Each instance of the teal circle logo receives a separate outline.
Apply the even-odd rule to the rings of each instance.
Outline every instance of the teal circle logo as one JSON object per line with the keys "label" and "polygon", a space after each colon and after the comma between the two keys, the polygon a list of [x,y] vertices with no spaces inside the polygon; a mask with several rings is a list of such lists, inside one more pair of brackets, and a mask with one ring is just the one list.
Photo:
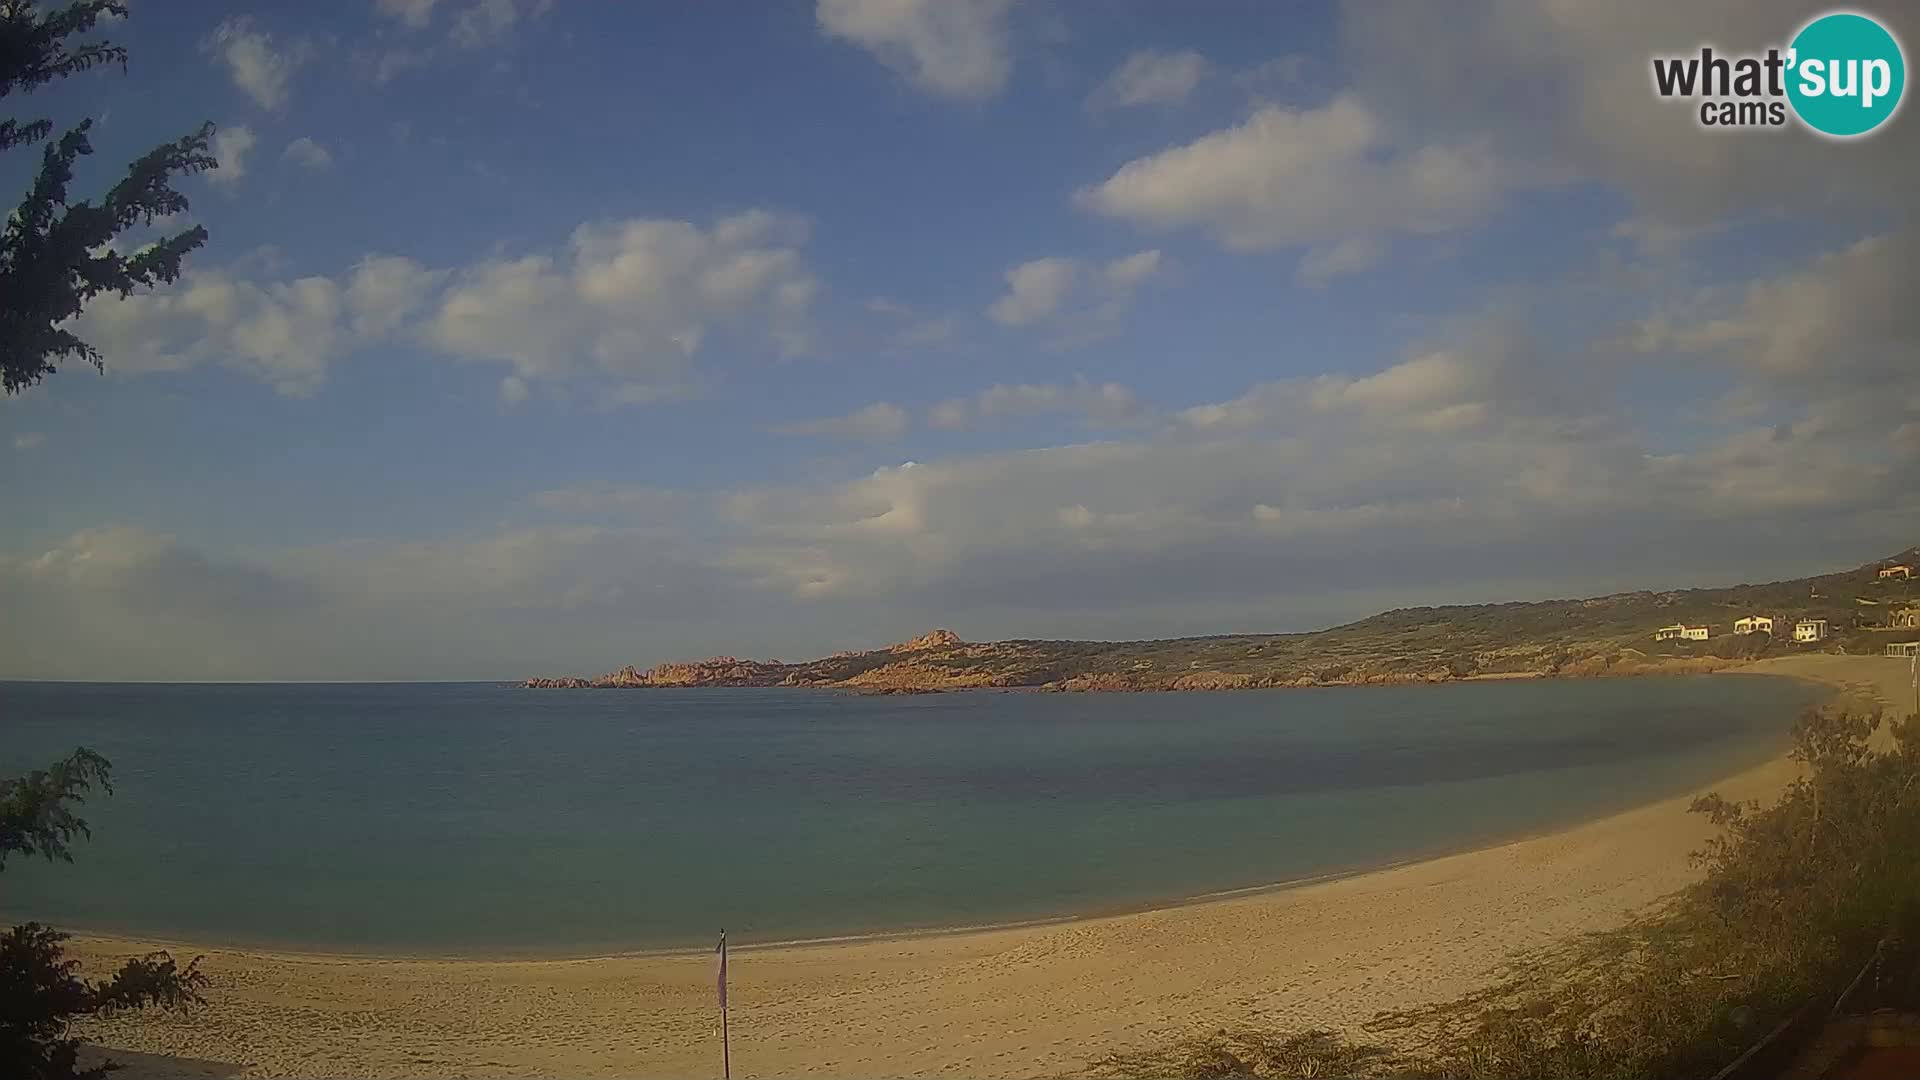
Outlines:
{"label": "teal circle logo", "polygon": [[1905,78],[1904,56],[1894,36],[1874,19],[1849,11],[1820,16],[1802,29],[1790,44],[1787,95],[1797,116],[1811,128],[1826,135],[1843,138],[1864,135],[1887,121],[1897,109],[1903,94]]}

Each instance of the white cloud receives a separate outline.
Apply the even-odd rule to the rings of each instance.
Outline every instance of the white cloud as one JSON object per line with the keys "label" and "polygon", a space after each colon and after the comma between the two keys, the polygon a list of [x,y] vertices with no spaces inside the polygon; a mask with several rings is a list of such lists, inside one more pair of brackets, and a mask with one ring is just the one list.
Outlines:
{"label": "white cloud", "polygon": [[1080,268],[1076,260],[1060,257],[1047,257],[1033,260],[1016,266],[1005,273],[1009,293],[989,307],[989,314],[995,321],[1008,326],[1023,326],[1051,315],[1058,310],[1072,288]]}
{"label": "white cloud", "polygon": [[709,230],[683,221],[643,219],[582,224],[563,253],[489,259],[460,269],[434,269],[402,256],[368,255],[344,274],[274,281],[238,264],[223,269],[189,270],[179,283],[152,292],[98,299],[75,322],[78,334],[101,349],[115,372],[174,371],[213,361],[250,372],[289,394],[307,394],[324,382],[328,362],[347,350],[401,336],[460,359],[505,361],[514,368],[501,393],[508,404],[523,399],[535,380],[588,376],[602,379],[602,404],[639,404],[685,395],[694,357],[715,338],[781,356],[805,350],[809,313],[820,286],[801,256],[809,227],[804,220],[762,210],[720,219]]}
{"label": "white cloud", "polygon": [[1089,98],[1088,104],[1095,108],[1114,106],[1176,105],[1184,102],[1208,72],[1207,60],[1200,54],[1190,50],[1171,52],[1144,50],[1131,54]]}
{"label": "white cloud", "polygon": [[440,276],[398,256],[371,256],[338,281],[321,275],[281,281],[256,281],[241,275],[239,267],[188,271],[176,286],[127,296],[98,298],[73,324],[76,334],[101,350],[110,371],[123,375],[182,370],[206,363],[218,363],[252,375],[290,397],[309,394],[325,382],[328,364],[343,351],[388,337],[422,306],[428,284]]}
{"label": "white cloud", "polygon": [[216,183],[231,185],[238,182],[246,173],[246,159],[256,143],[256,138],[250,128],[244,125],[231,125],[219,129],[213,138],[212,153],[219,166],[206,175]]}
{"label": "white cloud", "polygon": [[995,384],[971,398],[955,398],[936,404],[928,413],[928,423],[933,427],[959,431],[996,418],[1062,414],[1076,415],[1089,425],[1116,425],[1143,419],[1149,412],[1127,386],[1114,382],[1095,383],[1081,377],[1068,384]]}
{"label": "white cloud", "polygon": [[719,220],[708,230],[683,220],[645,219],[586,223],[575,229],[565,252],[489,260],[460,271],[440,299],[427,335],[435,346],[456,356],[507,361],[526,380],[596,374],[618,378],[643,395],[682,385],[693,358],[713,334],[726,334],[788,354],[805,348],[807,315],[820,286],[801,258],[808,229],[804,220],[758,209]]}
{"label": "white cloud", "polygon": [[934,428],[946,430],[958,430],[966,428],[971,423],[970,402],[963,398],[955,398],[938,403],[929,410],[928,424]]}
{"label": "white cloud", "polygon": [[[353,55],[353,63],[357,72],[364,78],[377,85],[383,85],[405,72],[428,67],[440,57],[440,51],[433,48],[396,47],[357,50]],[[397,135],[405,130],[406,121],[397,121],[393,129]]]}
{"label": "white cloud", "polygon": [[525,380],[517,376],[509,375],[502,379],[499,386],[499,395],[501,403],[508,408],[515,406],[525,401],[529,395],[529,387]]}
{"label": "white cloud", "polygon": [[911,305],[883,297],[871,297],[863,306],[867,311],[884,317],[895,325],[886,334],[889,343],[897,346],[914,347],[934,345],[949,341],[958,329],[958,320],[949,315],[933,315],[922,312]]}
{"label": "white cloud", "polygon": [[452,42],[464,48],[479,48],[499,41],[509,36],[524,14],[539,14],[545,11],[550,0],[476,0],[455,18],[451,33]]}
{"label": "white cloud", "polygon": [[1680,321],[1659,320],[1643,326],[1643,347],[1720,352],[1745,371],[1804,381],[1855,381],[1887,375],[1920,359],[1920,307],[1913,304],[1909,285],[1920,270],[1920,247],[1905,234],[1872,236],[1818,257],[1805,269],[1750,283],[1716,313],[1711,297],[1695,300]]}
{"label": "white cloud", "polygon": [[[43,551],[0,556],[0,609],[28,615],[0,625],[0,661],[10,673],[138,674],[493,677],[535,670],[600,670],[651,654],[660,659],[763,644],[783,654],[873,640],[890,619],[978,627],[968,635],[1110,636],[1312,626],[1394,606],[1769,578],[1901,549],[1920,520],[1920,372],[1911,313],[1895,283],[1911,277],[1914,243],[1891,232],[1751,281],[1724,281],[1673,302],[1694,315],[1643,339],[1570,340],[1552,306],[1528,305],[1532,326],[1500,312],[1459,324],[1363,374],[1332,370],[1255,385],[1237,396],[1160,413],[1113,383],[1007,384],[936,406],[927,422],[949,428],[1026,415],[1124,419],[1114,439],[910,462],[822,482],[681,494],[586,478],[531,497],[548,525],[415,542],[215,555],[141,530],[90,530]],[[1644,363],[1665,379],[1673,363],[1705,364],[1757,389],[1766,415],[1751,420],[1691,410],[1680,428],[1650,424],[1637,389],[1614,386]],[[195,280],[194,318],[243,321],[262,299]],[[877,407],[818,430],[885,434],[905,419]],[[1637,283],[1610,304],[1665,303],[1666,286]],[[639,624],[663,627],[648,638],[611,635]],[[476,657],[503,658],[504,670],[475,670]],[[1634,351],[1658,336],[1657,362]],[[295,297],[268,290],[266,299],[296,309]],[[317,672],[315,656],[346,667]]]}
{"label": "white cloud", "polygon": [[[417,677],[424,668],[484,678],[578,664],[579,626],[610,634],[638,606],[673,618],[681,635],[724,602],[725,574],[709,569],[694,546],[654,531],[560,525],[502,530],[474,537],[398,543],[349,542],[241,554],[215,551],[134,526],[87,529],[41,552],[0,555],[0,608],[22,617],[0,621],[0,668],[7,676],[161,678]],[[506,622],[533,631],[534,640],[503,641],[492,629]],[[557,630],[568,644],[559,649],[547,635]],[[630,659],[631,638],[617,648]]]}
{"label": "white cloud", "polygon": [[373,255],[364,258],[351,270],[345,290],[348,310],[351,314],[349,329],[362,339],[376,339],[394,332],[424,307],[434,287],[448,276],[444,271],[433,271],[406,257]]}
{"label": "white cloud", "polygon": [[1095,212],[1152,227],[1194,226],[1209,230],[1229,249],[1244,250],[1331,245],[1395,232],[1436,233],[1460,227],[1483,214],[1510,180],[1486,148],[1475,144],[1395,146],[1377,115],[1354,98],[1342,97],[1310,111],[1264,106],[1241,124],[1124,165],[1104,182],[1081,190],[1076,201]]}
{"label": "white cloud", "polygon": [[542,16],[552,7],[552,0],[376,0],[376,10],[380,15],[396,21],[409,30],[420,31],[430,27],[438,10],[454,9],[447,38],[456,46],[469,49],[497,44],[509,38],[517,26],[524,21]]}
{"label": "white cloud", "polygon": [[12,440],[13,447],[18,450],[29,450],[38,448],[45,442],[45,435],[40,432],[22,432],[14,436]]}
{"label": "white cloud", "polygon": [[286,51],[277,48],[271,35],[254,29],[250,19],[237,17],[225,20],[206,41],[206,48],[224,61],[235,84],[264,109],[277,110],[286,103],[289,82],[294,70],[303,63],[310,52],[310,46],[298,39]]}
{"label": "white cloud", "polygon": [[[961,457],[875,472],[823,490],[758,493],[740,503],[763,538],[742,555],[770,586],[806,601],[886,597],[889,605],[1001,604],[1013,612],[1164,604],[1182,610],[1247,588],[1294,601],[1325,588],[1364,590],[1366,567],[1384,564],[1455,599],[1484,597],[1485,583],[1513,578],[1591,582],[1647,563],[1620,560],[1624,550],[1657,560],[1663,571],[1736,574],[1710,539],[1734,531],[1776,554],[1790,549],[1816,561],[1839,534],[1892,550],[1920,503],[1901,481],[1902,469],[1920,463],[1920,440],[1892,450],[1882,426],[1729,433],[1679,450],[1637,433],[1615,401],[1583,392],[1583,355],[1542,353],[1527,336],[1495,327],[1362,377],[1333,373],[1255,387],[1239,399],[1183,410],[1172,425],[1136,439]],[[953,427],[987,410],[1063,410],[1075,394],[1066,388],[1007,387],[940,406],[930,422]],[[1785,524],[1812,513],[1833,524],[1835,532],[1803,544]],[[1674,561],[1674,537],[1696,537],[1712,551],[1684,568]]]}
{"label": "white cloud", "polygon": [[1713,365],[1736,382],[1718,405],[1728,423],[1744,420],[1757,426],[1722,446],[1704,498],[1742,492],[1743,497],[1818,502],[1842,474],[1870,477],[1910,475],[1920,464],[1920,316],[1905,286],[1920,269],[1920,246],[1907,231],[1870,237],[1814,258],[1800,268],[1734,286],[1712,286],[1678,298],[1678,310],[1644,320],[1630,343],[1667,364],[1693,361]]}
{"label": "white cloud", "polygon": [[957,320],[950,316],[923,319],[904,328],[895,335],[895,342],[905,346],[921,346],[938,344],[952,339],[957,329]]}
{"label": "white cloud", "polygon": [[1213,435],[1258,429],[1289,430],[1317,423],[1362,421],[1433,434],[1464,434],[1499,419],[1514,417],[1566,417],[1575,413],[1571,406],[1542,389],[1554,376],[1529,339],[1506,327],[1491,327],[1461,346],[1425,351],[1370,375],[1329,374],[1259,384],[1231,400],[1194,405],[1175,413],[1176,426]]}
{"label": "white cloud", "polygon": [[536,506],[549,511],[577,514],[616,513],[626,516],[648,516],[679,517],[692,509],[699,500],[697,496],[676,489],[646,486],[634,487],[600,487],[547,489],[534,493],[533,500]]}
{"label": "white cloud", "polygon": [[283,159],[293,161],[309,168],[324,168],[332,164],[332,156],[326,148],[309,137],[300,137],[290,142],[283,152]]}
{"label": "white cloud", "polygon": [[1111,288],[1117,291],[1126,291],[1137,287],[1158,272],[1162,254],[1155,248],[1116,259],[1105,265],[1103,272],[1106,281]]}
{"label": "white cloud", "polygon": [[[1645,0],[1600,4],[1542,4],[1526,0],[1497,0],[1462,12],[1423,4],[1394,12],[1377,5],[1351,4],[1343,10],[1344,66],[1354,77],[1353,91],[1403,138],[1413,132],[1444,146],[1485,139],[1514,172],[1545,181],[1593,181],[1625,193],[1641,218],[1660,225],[1700,225],[1735,214],[1866,204],[1903,207],[1910,193],[1904,180],[1920,162],[1920,140],[1911,124],[1854,144],[1850,154],[1821,153],[1797,131],[1754,132],[1738,138],[1713,138],[1700,130],[1694,107],[1658,97],[1649,88],[1649,57],[1695,49],[1705,40],[1728,55],[1779,44],[1818,10],[1801,0],[1711,0],[1682,4]],[[1920,32],[1912,7],[1892,4],[1875,15],[1908,41]]]}
{"label": "white cloud", "polygon": [[1115,259],[1091,268],[1076,259],[1056,256],[1032,260],[1009,269],[1003,274],[1009,291],[986,309],[989,317],[1003,326],[1020,327],[1048,321],[1067,324],[1070,332],[1061,342],[1081,345],[1111,330],[1132,300],[1138,288],[1161,270],[1161,251],[1150,249]]}
{"label": "white cloud", "polygon": [[887,440],[900,438],[910,426],[910,416],[906,410],[890,402],[876,402],[847,415],[776,426],[773,430],[779,433],[794,435],[812,435],[871,440]]}
{"label": "white cloud", "polygon": [[817,0],[816,17],[822,34],[858,45],[908,81],[930,94],[951,99],[976,100],[992,97],[1004,87],[1012,67],[1006,17],[1013,0]]}
{"label": "white cloud", "polygon": [[[351,62],[360,76],[380,86],[403,74],[481,50],[510,46],[516,39],[516,31],[530,21],[545,15],[552,8],[552,0],[376,0],[376,13],[397,23],[406,35],[383,35],[376,44],[355,50]],[[421,32],[431,29],[440,12],[450,12],[443,35],[427,36]]]}
{"label": "white cloud", "polygon": [[422,29],[429,25],[437,0],[376,0],[376,9],[381,15],[401,21],[407,26],[416,29]]}
{"label": "white cloud", "polygon": [[[1809,12],[1800,0],[1707,0],[1701,3],[1538,4],[1523,0],[1495,0],[1465,16],[1431,7],[1391,12],[1364,3],[1343,6],[1338,65],[1350,81],[1311,107],[1287,107],[1274,99],[1299,96],[1307,61],[1291,56],[1240,78],[1258,104],[1246,121],[1128,163],[1075,196],[1083,208],[1149,228],[1202,228],[1232,250],[1297,250],[1299,279],[1310,284],[1367,269],[1403,237],[1444,235],[1476,224],[1516,191],[1592,183],[1625,195],[1632,208],[1620,234],[1650,257],[1673,258],[1692,240],[1725,226],[1730,216],[1750,221],[1815,208],[1867,208],[1900,213],[1909,199],[1901,179],[1920,166],[1920,140],[1912,127],[1890,130],[1840,156],[1808,153],[1804,139],[1784,137],[1712,138],[1703,136],[1693,110],[1650,93],[1647,58],[1709,40],[1727,51],[1763,47],[1804,22]],[[1895,29],[1920,34],[1905,11],[1886,16]]]}
{"label": "white cloud", "polygon": [[1311,284],[1320,283],[1337,276],[1361,272],[1373,266],[1385,254],[1385,244],[1376,236],[1350,236],[1330,245],[1309,250],[1300,260],[1296,276],[1302,281]]}

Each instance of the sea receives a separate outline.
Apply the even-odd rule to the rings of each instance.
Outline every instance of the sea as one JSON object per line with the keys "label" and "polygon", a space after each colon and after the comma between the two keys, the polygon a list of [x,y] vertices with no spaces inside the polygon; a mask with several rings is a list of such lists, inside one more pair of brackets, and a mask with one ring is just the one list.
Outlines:
{"label": "sea", "polygon": [[499,684],[150,684],[0,683],[0,776],[18,775],[86,745],[112,760],[112,793],[96,792],[81,809],[92,828],[68,864],[11,858],[0,872],[0,917],[173,941],[422,956],[573,955],[708,946],[723,927],[735,945],[987,925],[1108,913],[1376,867],[1534,834],[1704,786],[1782,751],[1796,714],[1825,695],[1799,681],[1757,676],[1689,676],[1192,693],[1060,694],[997,691],[891,697],[796,689],[530,690]]}

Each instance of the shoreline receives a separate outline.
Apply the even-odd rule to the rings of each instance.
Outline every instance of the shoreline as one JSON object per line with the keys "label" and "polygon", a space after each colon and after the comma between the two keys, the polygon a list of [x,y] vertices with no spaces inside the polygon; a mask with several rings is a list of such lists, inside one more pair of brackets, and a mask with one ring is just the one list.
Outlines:
{"label": "shoreline", "polygon": [[[1783,730],[1775,740],[1779,747],[1745,765],[1712,775],[1653,798],[1621,803],[1588,815],[1496,833],[1463,842],[1434,844],[1382,861],[1340,865],[1288,878],[1110,904],[1056,914],[967,923],[898,927],[729,943],[730,952],[831,947],[859,943],[883,943],[1058,926],[1072,923],[1174,911],[1226,900],[1266,895],[1400,869],[1435,860],[1468,855],[1553,836],[1736,778],[1779,759],[1788,736]],[[365,948],[312,946],[296,942],[204,938],[63,925],[75,937],[104,947],[118,944],[130,950],[167,949],[180,957],[207,951],[319,961],[383,961],[437,963],[555,963],[679,958],[710,955],[712,947],[704,944],[612,946],[451,947],[443,951],[412,951],[374,946]],[[1410,684],[1327,683],[1326,689],[1381,685],[1420,685],[1438,687],[1480,680],[1582,679],[1608,677],[1690,677],[1742,673],[1767,675],[1840,690],[1840,685],[1798,675],[1750,670],[1750,666],[1706,671],[1639,671],[1613,676],[1492,675]],[[940,693],[1034,693],[1039,688],[981,688],[936,691]],[[846,693],[843,687],[778,687],[769,689]],[[725,686],[644,689],[742,690]],[[1167,693],[1232,692],[1226,691],[1171,690]],[[1292,687],[1266,687],[1239,691],[1297,689]],[[1078,693],[1115,693],[1111,691],[1074,691]]]}
{"label": "shoreline", "polygon": [[1557,670],[1511,670],[1454,675],[1435,672],[1383,673],[1358,677],[1273,679],[1212,671],[1189,673],[1206,678],[1182,685],[1180,680],[1158,685],[1137,685],[1122,673],[1084,674],[1050,682],[1010,684],[974,683],[933,684],[911,683],[879,685],[846,680],[799,683],[735,681],[673,682],[613,681],[620,673],[600,676],[540,676],[486,683],[502,689],[545,691],[762,691],[840,693],[856,696],[904,696],[989,693],[1146,694],[1219,693],[1391,686],[1432,686],[1485,681],[1575,680],[1704,675],[1742,670],[1757,663],[1844,654],[1794,653],[1758,661],[1711,656],[1655,657],[1635,649],[1627,649],[1642,659],[1614,665]]}
{"label": "shoreline", "polygon": [[[1479,986],[1516,950],[1618,923],[1694,877],[1684,857],[1710,831],[1684,808],[1696,792],[1718,789],[1732,798],[1769,798],[1793,776],[1794,764],[1779,754],[1673,796],[1529,836],[1353,871],[1205,894],[1143,910],[986,927],[961,927],[741,946],[735,970],[735,1066],[749,1075],[1041,1075],[1079,1068],[1088,1058],[1226,1021],[1355,1030],[1380,1010],[1445,999]],[[127,1017],[89,1027],[88,1036],[115,1048],[170,1056],[140,1060],[123,1075],[161,1078],[236,1074],[203,1069],[224,1061],[246,1076],[681,1075],[704,1071],[715,1042],[710,951],[699,948],[540,958],[412,958],[383,954],[308,953],[173,943],[178,951],[205,950],[215,1004],[184,1021]],[[1864,657],[1798,657],[1739,670],[1796,677],[1844,692],[1865,683],[1905,688],[1905,665]],[[89,968],[161,942],[82,934],[72,944]]]}

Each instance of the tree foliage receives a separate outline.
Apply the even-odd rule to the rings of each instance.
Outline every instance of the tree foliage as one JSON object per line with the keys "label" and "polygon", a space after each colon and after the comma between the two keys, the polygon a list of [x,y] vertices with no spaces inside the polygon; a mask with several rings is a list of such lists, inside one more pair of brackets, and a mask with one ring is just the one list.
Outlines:
{"label": "tree foliage", "polygon": [[91,837],[86,822],[71,808],[84,802],[87,791],[96,786],[111,795],[110,763],[96,752],[82,747],[64,760],[20,778],[0,780],[0,871],[8,854],[39,855],[49,860],[72,861],[70,846],[74,839]]}
{"label": "tree foliage", "polygon": [[[26,923],[0,934],[0,1076],[25,1080],[99,1080],[116,1066],[107,1060],[82,1068],[79,1061],[80,1040],[71,1036],[71,1025],[79,1019],[153,1007],[177,1010],[205,1002],[200,993],[207,981],[196,960],[182,967],[165,951],[129,959],[105,981],[80,977],[78,962],[64,956],[65,934],[39,923]],[[0,872],[4,872],[7,856],[19,855],[71,862],[71,842],[91,835],[87,824],[74,810],[94,788],[110,793],[110,763],[98,753],[82,747],[62,761],[19,778],[0,780]]]}
{"label": "tree foliage", "polygon": [[[103,369],[102,354],[63,326],[97,296],[110,292],[124,297],[139,289],[177,280],[185,256],[205,243],[207,231],[198,225],[161,238],[128,255],[112,249],[110,242],[125,230],[189,209],[188,199],[172,187],[174,178],[218,167],[209,149],[212,124],[154,149],[131,164],[126,175],[96,203],[70,194],[77,160],[93,153],[87,119],[44,147],[38,175],[0,233],[0,391],[16,394],[56,370],[55,361],[81,359]],[[43,13],[32,0],[0,0],[0,98],[29,93],[58,79],[111,63],[126,64],[126,49],[103,40],[73,42],[68,39],[91,32],[102,18],[127,14],[119,0],[83,0]],[[51,120],[0,118],[0,152],[48,139],[54,129]]]}

